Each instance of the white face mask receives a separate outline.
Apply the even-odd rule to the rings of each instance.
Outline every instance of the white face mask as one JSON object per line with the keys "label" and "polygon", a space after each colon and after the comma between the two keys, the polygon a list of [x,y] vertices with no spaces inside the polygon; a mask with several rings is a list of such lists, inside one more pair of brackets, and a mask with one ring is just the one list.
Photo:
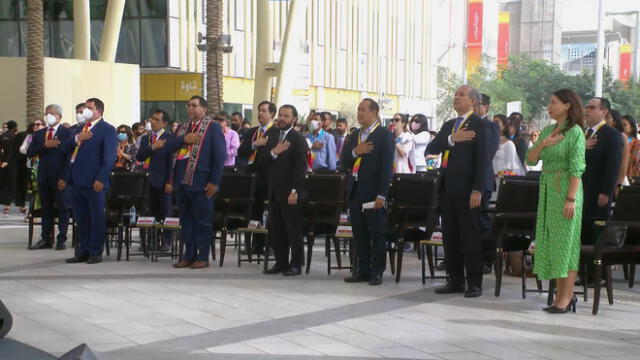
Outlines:
{"label": "white face mask", "polygon": [[83,111],[82,115],[85,120],[91,120],[93,118],[94,114],[90,109],[86,108]]}
{"label": "white face mask", "polygon": [[78,113],[76,114],[77,122],[80,124],[85,122],[85,121],[84,117],[82,113]]}
{"label": "white face mask", "polygon": [[145,125],[145,130],[147,131],[151,131],[152,129],[150,122],[147,122]]}
{"label": "white face mask", "polygon": [[311,122],[310,120],[309,129],[312,131],[314,131],[319,128],[319,121],[317,120],[312,120]]}
{"label": "white face mask", "polygon": [[51,114],[47,114],[45,118],[45,120],[47,124],[49,127],[53,127],[56,123],[57,122],[57,118],[53,115]]}

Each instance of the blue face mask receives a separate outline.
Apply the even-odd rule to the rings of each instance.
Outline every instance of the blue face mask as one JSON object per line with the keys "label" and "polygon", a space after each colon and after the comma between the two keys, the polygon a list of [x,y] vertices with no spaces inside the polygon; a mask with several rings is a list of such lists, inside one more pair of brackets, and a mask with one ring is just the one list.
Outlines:
{"label": "blue face mask", "polygon": [[129,140],[128,139],[128,135],[125,133],[119,133],[118,132],[117,137],[120,142],[125,141]]}

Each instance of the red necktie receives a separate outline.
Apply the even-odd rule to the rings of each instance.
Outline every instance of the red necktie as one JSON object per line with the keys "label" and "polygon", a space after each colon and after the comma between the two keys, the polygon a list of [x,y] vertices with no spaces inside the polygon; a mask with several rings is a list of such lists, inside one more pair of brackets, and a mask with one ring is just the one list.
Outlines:
{"label": "red necktie", "polygon": [[153,145],[156,141],[156,134],[154,133],[151,138],[151,142]]}
{"label": "red necktie", "polygon": [[50,127],[48,131],[47,138],[47,140],[51,140],[53,137],[53,135],[54,129]]}

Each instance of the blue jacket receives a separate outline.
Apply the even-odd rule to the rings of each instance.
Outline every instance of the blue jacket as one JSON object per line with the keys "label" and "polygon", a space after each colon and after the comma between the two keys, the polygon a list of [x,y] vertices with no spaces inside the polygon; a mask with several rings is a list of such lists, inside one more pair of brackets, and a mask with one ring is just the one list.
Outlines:
{"label": "blue jacket", "polygon": [[33,135],[32,141],[27,151],[27,156],[30,158],[35,156],[39,157],[37,176],[38,183],[45,183],[52,187],[56,186],[59,180],[67,180],[69,169],[69,160],[70,152],[65,149],[63,144],[73,137],[73,132],[60,124],[53,137],[61,142],[57,147],[47,149],[44,145],[49,127],[37,131]]}
{"label": "blue jacket", "polygon": [[[74,162],[70,164],[69,178],[68,183],[82,187],[93,187],[94,182],[97,180],[103,183],[105,188],[110,186],[109,178],[117,157],[117,141],[115,128],[102,119],[95,124],[91,130],[93,136],[81,144]],[[77,132],[65,144],[65,148],[72,154],[76,145],[75,140],[75,136],[82,131],[82,127],[79,127]]]}
{"label": "blue jacket", "polygon": [[160,140],[166,140],[165,146],[155,150],[152,149],[150,143],[150,135],[143,136],[140,141],[140,147],[136,155],[136,160],[143,162],[148,158],[150,158],[150,162],[148,170],[150,183],[153,188],[164,188],[164,185],[169,182],[169,177],[172,164],[172,149],[169,145],[175,141],[175,135],[165,131],[160,137]]}
{"label": "blue jacket", "polygon": [[[226,158],[226,145],[223,133],[220,125],[212,120],[201,144],[200,156],[194,175],[192,185],[182,184],[186,169],[188,159],[180,160],[176,161],[173,176],[173,186],[175,190],[181,189],[189,191],[203,191],[208,182],[218,186],[222,177],[224,165]],[[177,138],[174,143],[180,143],[182,138]],[[190,126],[186,122],[183,126]]]}

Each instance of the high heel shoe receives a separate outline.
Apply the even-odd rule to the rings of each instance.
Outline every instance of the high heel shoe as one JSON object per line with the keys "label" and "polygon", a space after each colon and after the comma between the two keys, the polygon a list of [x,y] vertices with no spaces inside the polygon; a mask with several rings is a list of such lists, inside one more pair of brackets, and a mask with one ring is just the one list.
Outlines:
{"label": "high heel shoe", "polygon": [[574,313],[576,312],[576,308],[577,300],[578,302],[577,296],[574,295],[572,299],[567,306],[563,308],[559,308],[555,306],[550,307],[548,310],[544,310],[550,313],[555,313],[553,314],[562,313],[567,313],[570,311]]}

